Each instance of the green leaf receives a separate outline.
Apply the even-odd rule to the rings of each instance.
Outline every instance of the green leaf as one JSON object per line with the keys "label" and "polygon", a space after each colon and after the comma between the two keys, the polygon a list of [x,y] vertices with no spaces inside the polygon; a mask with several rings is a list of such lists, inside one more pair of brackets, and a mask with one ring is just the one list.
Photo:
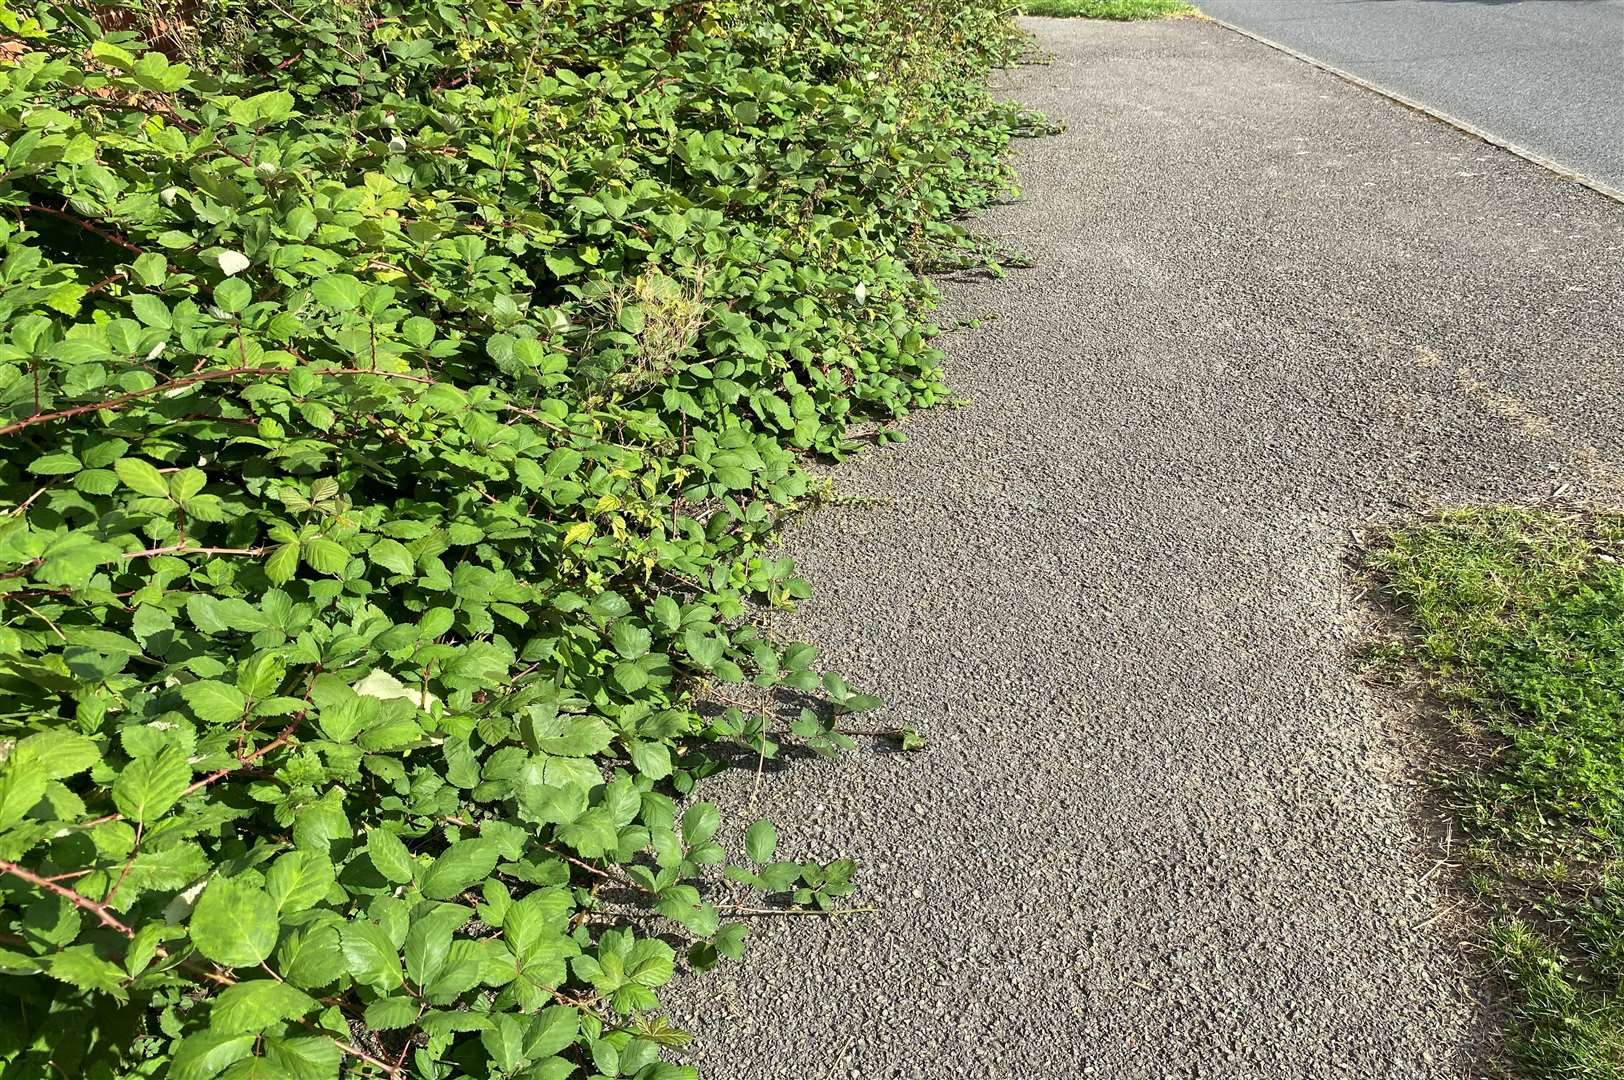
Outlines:
{"label": "green leaf", "polygon": [[283,90],[275,90],[262,93],[234,102],[227,112],[234,123],[258,128],[282,123],[292,115],[295,103],[293,95]]}
{"label": "green leaf", "polygon": [[287,543],[277,547],[268,558],[266,564],[266,573],[269,580],[276,584],[284,583],[292,578],[297,569],[300,547],[299,543]]}
{"label": "green leaf", "polygon": [[215,287],[214,294],[216,305],[226,312],[231,313],[242,312],[252,300],[252,291],[247,282],[239,278],[231,277],[222,281]]}
{"label": "green leaf", "polygon": [[211,1030],[204,1030],[188,1036],[180,1043],[168,1073],[169,1080],[210,1080],[230,1065],[247,1057],[253,1052],[257,1036],[250,1034],[240,1034]]}
{"label": "green leaf", "polygon": [[480,1040],[494,1065],[504,1072],[511,1071],[525,1060],[524,1049],[525,1027],[518,1017],[503,1012],[492,1016],[492,1024],[481,1033]]}
{"label": "green leaf", "polygon": [[423,894],[432,899],[450,899],[490,875],[499,857],[498,847],[489,840],[480,839],[455,842],[434,861],[424,875],[421,884]]}
{"label": "green leaf", "polygon": [[[157,288],[164,285],[168,272],[167,261],[160,252],[148,252],[137,257],[131,265],[137,280],[142,285],[151,288]],[[132,307],[140,320],[150,326],[159,326],[167,328],[170,324],[167,309],[158,298],[143,294],[139,294],[131,298]],[[149,321],[136,301],[157,301],[157,305],[163,312],[160,322]]]}
{"label": "green leaf", "polygon": [[602,807],[593,807],[569,824],[558,827],[557,836],[584,858],[597,858],[617,849],[619,845],[619,828],[610,813]]}
{"label": "green leaf", "polygon": [[397,884],[410,884],[413,879],[414,862],[404,844],[399,837],[387,829],[375,827],[368,831],[366,848],[369,860],[384,878]]}
{"label": "green leaf", "polygon": [[97,955],[91,945],[79,945],[44,957],[42,961],[45,970],[51,977],[83,989],[105,992],[122,1002],[128,998],[123,986],[126,976],[122,968]]}
{"label": "green leaf", "polygon": [[653,780],[660,780],[670,775],[672,771],[670,751],[666,744],[652,741],[633,741],[626,744],[628,753],[633,765],[639,773]]}
{"label": "green leaf", "polygon": [[66,475],[80,472],[83,466],[79,460],[73,453],[63,450],[47,453],[33,460],[28,466],[28,471],[36,475]]}
{"label": "green leaf", "polygon": [[265,891],[238,879],[217,877],[208,883],[191,915],[190,928],[193,943],[204,956],[227,967],[251,967],[262,963],[275,947],[279,932],[276,905]]}
{"label": "green leaf", "polygon": [[150,822],[169,810],[179,799],[191,782],[192,772],[185,753],[178,746],[168,745],[156,753],[137,757],[124,767],[113,784],[111,793],[115,807],[128,819],[135,822]]}
{"label": "green leaf", "polygon": [[645,656],[649,651],[652,639],[649,630],[622,621],[617,623],[611,632],[611,641],[616,651],[622,658],[630,660]]}
{"label": "green leaf", "polygon": [[0,765],[0,829],[6,828],[22,819],[45,795],[48,777],[46,771],[39,767],[33,754],[20,746]]}
{"label": "green leaf", "polygon": [[642,938],[635,943],[627,955],[625,962],[625,970],[628,978],[644,987],[655,988],[664,985],[673,977],[675,954],[671,946],[656,938]]}
{"label": "green leaf", "polygon": [[342,949],[349,974],[358,982],[382,992],[392,992],[401,986],[404,974],[400,961],[399,951],[380,925],[369,920],[359,919],[341,928]]}
{"label": "green leaf", "polygon": [[689,655],[697,666],[707,671],[715,667],[723,656],[724,646],[720,640],[697,627],[691,627],[684,632],[683,643]]}
{"label": "green leaf", "polygon": [[721,954],[735,960],[742,958],[744,949],[744,941],[747,935],[748,929],[744,923],[733,923],[722,926],[712,938],[712,942]]}
{"label": "green leaf", "polygon": [[125,457],[113,462],[113,469],[123,483],[140,494],[151,497],[167,499],[169,494],[168,484],[157,468],[144,460]]}
{"label": "green leaf", "polygon": [[415,1023],[419,1015],[419,1005],[415,999],[404,997],[385,997],[372,1002],[365,1008],[365,1022],[368,1027],[377,1030],[390,1030],[408,1027]]}
{"label": "green leaf", "polygon": [[450,1004],[482,981],[486,965],[486,954],[479,942],[463,939],[451,942],[445,959],[423,988],[425,996],[431,1004],[442,1005]]}
{"label": "green leaf", "polygon": [[746,832],[746,853],[754,863],[763,864],[771,861],[776,851],[777,837],[776,830],[769,820],[762,818],[753,823]]}
{"label": "green leaf", "polygon": [[247,706],[247,698],[236,687],[214,680],[200,680],[181,687],[182,695],[201,721],[211,724],[234,723],[241,719]]}
{"label": "green leaf", "polygon": [[327,923],[301,931],[296,930],[285,936],[279,949],[277,967],[281,975],[289,982],[306,990],[315,990],[329,985],[344,972],[345,959],[337,929]]}
{"label": "green leaf", "polygon": [[698,802],[689,807],[682,818],[683,840],[689,847],[705,843],[716,833],[721,821],[719,810],[714,804],[706,802]]}
{"label": "green leaf", "polygon": [[304,1016],[317,1007],[317,1002],[306,993],[286,983],[267,978],[238,983],[223,990],[215,998],[209,1014],[209,1026],[215,1030],[230,1033],[261,1032],[274,1025]]}
{"label": "green leaf", "polygon": [[562,1005],[553,1005],[540,1011],[531,1021],[524,1045],[524,1055],[532,1060],[550,1056],[563,1051],[574,1043],[579,1033],[581,1012],[573,1007]]}
{"label": "green leaf", "polygon": [[90,50],[91,56],[120,70],[127,72],[133,70],[136,64],[136,57],[128,51],[105,40],[97,40],[91,43]]}
{"label": "green leaf", "polygon": [[367,550],[367,557],[373,563],[400,575],[413,575],[416,570],[416,564],[408,549],[397,541],[386,538],[379,538]]}
{"label": "green leaf", "polygon": [[311,285],[311,293],[317,301],[337,311],[348,311],[357,308],[361,301],[361,283],[354,276],[343,274],[323,276]]}
{"label": "green leaf", "polygon": [[266,889],[279,914],[297,913],[314,907],[323,900],[336,881],[336,872],[331,860],[315,852],[302,850],[284,853],[274,862],[266,876]]}
{"label": "green leaf", "polygon": [[306,563],[319,573],[333,575],[341,573],[348,564],[350,557],[348,550],[338,543],[324,537],[315,537],[302,542],[301,551]]}
{"label": "green leaf", "polygon": [[184,506],[206,486],[207,476],[200,468],[185,468],[169,475],[169,497]]}
{"label": "green leaf", "polygon": [[62,779],[76,774],[90,767],[101,759],[101,752],[96,742],[86,736],[61,729],[50,729],[34,733],[22,740],[19,747],[33,759],[33,767],[41,770],[49,779]]}
{"label": "green leaf", "polygon": [[312,1036],[295,1037],[267,1037],[263,1043],[264,1060],[271,1071],[268,1075],[276,1080],[337,1080],[343,1060],[343,1053],[332,1037]]}
{"label": "green leaf", "polygon": [[600,717],[580,715],[564,716],[553,715],[535,719],[530,725],[530,733],[536,748],[550,754],[575,757],[583,757],[598,753],[607,748],[614,738],[613,730]]}
{"label": "green leaf", "polygon": [[634,661],[625,661],[615,665],[612,673],[615,683],[626,693],[635,694],[649,684],[650,680],[647,670],[640,664]]}

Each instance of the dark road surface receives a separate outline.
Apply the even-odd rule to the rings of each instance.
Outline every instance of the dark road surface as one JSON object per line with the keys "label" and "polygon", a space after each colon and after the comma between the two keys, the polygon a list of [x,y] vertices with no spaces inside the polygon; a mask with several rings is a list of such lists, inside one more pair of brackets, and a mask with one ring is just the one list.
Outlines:
{"label": "dark road surface", "polygon": [[1239,26],[1465,122],[1617,190],[1624,190],[1624,0],[1194,0],[1204,13]]}
{"label": "dark road surface", "polygon": [[863,914],[752,921],[750,960],[673,990],[673,1023],[697,1034],[690,1052],[707,1080],[1445,1080],[1478,1075],[1476,982],[1436,860],[1448,848],[1417,830],[1416,735],[1349,667],[1366,608],[1349,568],[1356,528],[1434,505],[1538,500],[1560,486],[1616,500],[1624,477],[1624,206],[1212,23],[1189,19],[1133,24],[1025,19],[1052,62],[1006,73],[1002,88],[1066,128],[1019,147],[1024,200],[995,207],[974,224],[1030,268],[948,279],[945,323],[977,321],[945,339],[951,384],[970,404],[912,417],[907,444],[854,456],[834,477],[848,504],[799,518],[786,541],[816,597],[775,625],[784,637],[818,644],[821,661],[889,702],[864,725],[921,727],[930,745],[914,755],[871,744],[834,759],[713,777],[704,794],[723,805],[728,845],[755,816],[777,820],[782,858],[857,859]]}

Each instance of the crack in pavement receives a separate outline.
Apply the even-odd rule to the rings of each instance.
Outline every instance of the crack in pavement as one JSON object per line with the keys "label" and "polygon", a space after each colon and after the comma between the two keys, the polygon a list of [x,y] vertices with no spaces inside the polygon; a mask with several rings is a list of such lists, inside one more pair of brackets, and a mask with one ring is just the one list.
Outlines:
{"label": "crack in pavement", "polygon": [[746,960],[673,988],[673,1020],[696,1031],[692,1054],[711,1079],[1462,1076],[1482,1041],[1479,985],[1417,813],[1412,731],[1347,667],[1361,609],[1345,567],[1353,531],[1369,522],[1448,502],[1540,499],[1558,485],[1586,492],[1620,454],[1624,210],[1606,199],[1257,44],[1195,19],[1128,25],[1029,20],[1053,63],[1009,72],[1003,88],[1069,126],[1064,134],[1021,145],[1024,200],[989,211],[978,226],[1036,263],[997,282],[967,276],[944,282],[950,318],[997,309],[1001,317],[947,338],[950,381],[972,404],[910,418],[910,443],[861,455],[835,472],[842,489],[875,505],[826,509],[795,526],[786,541],[816,595],[778,629],[817,643],[830,666],[889,700],[877,724],[917,723],[932,739],[923,755],[861,752],[769,771],[753,810],[749,769],[705,787],[739,830],[760,812],[777,821],[784,858],[857,857],[867,918],[756,923]]}

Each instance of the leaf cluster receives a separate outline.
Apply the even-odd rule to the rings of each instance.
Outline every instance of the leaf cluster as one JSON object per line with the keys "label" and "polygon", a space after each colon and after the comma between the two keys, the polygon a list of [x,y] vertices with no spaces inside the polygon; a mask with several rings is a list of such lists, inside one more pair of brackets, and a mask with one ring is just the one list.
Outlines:
{"label": "leaf cluster", "polygon": [[[777,525],[808,496],[807,458],[851,451],[853,423],[890,418],[943,397],[923,269],[974,249],[955,216],[1012,189],[1002,153],[1029,118],[987,96],[984,76],[1020,44],[984,0],[531,0],[207,1],[179,8],[46,1],[0,5],[0,694],[0,1075],[109,1077],[684,1077],[655,996],[681,958],[698,969],[741,953],[745,887],[775,903],[827,911],[852,888],[853,865],[780,861],[772,825],[758,822],[726,876],[716,808],[686,797],[741,751],[765,757],[788,739],[828,752],[849,744],[839,718],[877,703],[818,670],[811,646],[774,640],[751,615],[808,595],[792,564],[768,550]],[[716,698],[727,683],[824,696],[791,725]]]}

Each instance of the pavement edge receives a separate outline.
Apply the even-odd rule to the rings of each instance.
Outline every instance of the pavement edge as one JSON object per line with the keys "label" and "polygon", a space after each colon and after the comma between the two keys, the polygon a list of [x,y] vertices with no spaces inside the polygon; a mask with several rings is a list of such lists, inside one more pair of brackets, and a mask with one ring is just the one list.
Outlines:
{"label": "pavement edge", "polygon": [[1488,144],[1498,147],[1543,168],[1561,178],[1591,190],[1624,206],[1624,191],[1587,176],[1527,148],[1496,135],[1466,121],[1267,37],[1223,19],[1200,12],[1196,17],[1285,54],[1360,88],[1378,95],[1449,126]]}

